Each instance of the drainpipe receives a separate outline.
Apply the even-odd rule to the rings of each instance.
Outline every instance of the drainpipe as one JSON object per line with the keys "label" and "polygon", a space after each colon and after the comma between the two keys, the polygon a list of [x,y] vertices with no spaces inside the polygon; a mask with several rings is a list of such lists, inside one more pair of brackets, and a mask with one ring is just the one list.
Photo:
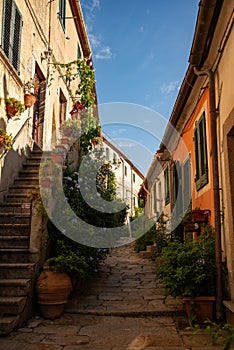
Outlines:
{"label": "drainpipe", "polygon": [[212,153],[213,183],[214,205],[215,233],[215,248],[216,270],[216,316],[217,320],[221,320],[223,318],[222,297],[222,265],[221,242],[221,229],[220,206],[220,195],[219,180],[218,157],[217,136],[217,132],[216,117],[217,119],[216,110],[215,96],[214,73],[212,70],[208,70],[200,71],[194,66],[194,73],[199,76],[203,75],[207,75],[209,79],[209,83],[210,115],[210,123]]}

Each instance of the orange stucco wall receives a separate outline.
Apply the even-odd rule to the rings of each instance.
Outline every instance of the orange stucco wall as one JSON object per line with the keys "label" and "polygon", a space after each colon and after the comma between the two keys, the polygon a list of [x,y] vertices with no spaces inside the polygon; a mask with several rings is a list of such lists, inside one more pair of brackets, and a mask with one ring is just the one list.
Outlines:
{"label": "orange stucco wall", "polygon": [[[214,206],[213,191],[212,170],[211,147],[210,128],[209,105],[209,91],[206,87],[198,101],[194,110],[183,129],[181,136],[182,141],[178,144],[177,148],[173,154],[173,158],[179,160],[182,165],[189,153],[191,157],[191,173],[192,195],[192,210],[198,207],[205,210],[209,209],[211,212],[211,216],[210,221],[211,225],[214,225]],[[198,191],[196,190],[195,175],[196,170],[195,167],[195,161],[194,138],[194,133],[195,121],[199,119],[205,109],[206,116],[207,143],[207,150],[209,173],[209,179],[208,183],[202,189]],[[183,141],[187,148],[187,152],[182,151],[183,147],[182,146]]]}

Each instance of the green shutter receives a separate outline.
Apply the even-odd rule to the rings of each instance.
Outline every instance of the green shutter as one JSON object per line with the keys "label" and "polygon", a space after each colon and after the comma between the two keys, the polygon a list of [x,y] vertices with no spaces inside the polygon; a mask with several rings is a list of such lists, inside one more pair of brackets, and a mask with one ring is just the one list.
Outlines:
{"label": "green shutter", "polygon": [[15,69],[19,72],[20,60],[20,47],[21,41],[22,21],[22,17],[14,1],[12,0],[3,0],[3,6],[2,39],[2,44],[3,50]]}
{"label": "green shutter", "polygon": [[66,9],[66,0],[59,0],[59,15],[61,24],[65,32],[65,25]]}
{"label": "green shutter", "polygon": [[12,63],[16,70],[19,72],[19,67],[20,59],[19,61],[20,55],[20,50],[21,38],[22,22],[22,18],[18,8],[15,8],[15,17],[14,28],[13,41],[13,45],[12,52],[13,50],[12,59]]}
{"label": "green shutter", "polygon": [[13,9],[13,0],[4,0],[3,3],[3,13],[2,32],[2,42],[3,50],[8,58],[9,58],[10,51],[10,47],[11,29],[11,25]]}
{"label": "green shutter", "polygon": [[196,126],[194,132],[194,139],[195,155],[196,177],[196,189],[198,190],[208,183],[208,167],[207,146],[206,126],[206,122],[205,113],[204,111],[200,119],[196,124]]}

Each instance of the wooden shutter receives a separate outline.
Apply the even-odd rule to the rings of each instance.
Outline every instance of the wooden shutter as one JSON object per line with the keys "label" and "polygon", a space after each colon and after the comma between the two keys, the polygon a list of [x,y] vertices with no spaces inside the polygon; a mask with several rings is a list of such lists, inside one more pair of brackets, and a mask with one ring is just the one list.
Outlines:
{"label": "wooden shutter", "polygon": [[16,70],[19,72],[20,54],[21,34],[22,28],[22,17],[17,7],[15,5],[15,17],[13,35],[12,56],[12,63]]}
{"label": "wooden shutter", "polygon": [[22,25],[22,17],[14,1],[12,0],[4,0],[3,5],[3,17],[2,40],[2,44],[3,50],[15,69],[19,72],[20,52],[21,37]]}
{"label": "wooden shutter", "polygon": [[191,202],[191,166],[190,155],[186,160],[183,165],[183,204],[184,214],[189,208],[190,210]]}
{"label": "wooden shutter", "polygon": [[65,31],[65,25],[66,9],[66,0],[59,0],[59,10],[60,20],[63,28]]}

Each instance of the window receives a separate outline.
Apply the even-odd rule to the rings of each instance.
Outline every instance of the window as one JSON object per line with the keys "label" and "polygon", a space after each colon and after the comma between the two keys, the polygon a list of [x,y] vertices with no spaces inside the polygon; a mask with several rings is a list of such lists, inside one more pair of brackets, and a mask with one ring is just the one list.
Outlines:
{"label": "window", "polygon": [[197,191],[199,190],[208,183],[208,167],[207,148],[206,129],[206,125],[205,112],[204,112],[198,122],[196,123],[194,133],[195,158],[196,175],[195,180],[196,178],[196,187]]}
{"label": "window", "polygon": [[116,164],[117,162],[117,157],[116,153],[113,153],[113,164]]}
{"label": "window", "polygon": [[167,167],[164,172],[164,189],[165,201],[165,205],[169,204],[170,203],[170,199],[169,184],[169,171]]}
{"label": "window", "polygon": [[106,161],[109,161],[110,159],[110,151],[108,147],[106,147]]}
{"label": "window", "polygon": [[60,124],[64,123],[64,122],[66,118],[66,112],[67,102],[66,98],[63,93],[61,89],[60,89],[59,106],[59,110]]}
{"label": "window", "polygon": [[2,27],[3,25],[2,32],[2,47],[4,52],[8,58],[11,63],[19,74],[20,52],[21,37],[22,25],[22,17],[14,1],[15,0],[3,0],[3,18]]}
{"label": "window", "polygon": [[135,183],[136,180],[135,173],[133,173],[133,182]]}
{"label": "window", "polygon": [[135,208],[136,206],[136,197],[134,195],[133,200],[133,204]]}
{"label": "window", "polygon": [[191,194],[192,196],[191,187],[191,164],[190,155],[185,161],[183,165],[183,207],[184,213],[189,209],[191,208]]}
{"label": "window", "polygon": [[78,59],[82,59],[82,53],[81,48],[79,43],[77,43],[77,57]]}
{"label": "window", "polygon": [[157,214],[157,210],[158,212],[157,207],[157,195],[156,186],[156,182],[153,187],[153,197],[154,195],[153,199],[154,197],[153,203],[154,201],[154,213]]}
{"label": "window", "polygon": [[125,166],[124,170],[125,168],[125,176],[127,176],[127,167]]}
{"label": "window", "polygon": [[59,18],[64,31],[65,31],[65,25],[66,9],[66,0],[59,0]]}

